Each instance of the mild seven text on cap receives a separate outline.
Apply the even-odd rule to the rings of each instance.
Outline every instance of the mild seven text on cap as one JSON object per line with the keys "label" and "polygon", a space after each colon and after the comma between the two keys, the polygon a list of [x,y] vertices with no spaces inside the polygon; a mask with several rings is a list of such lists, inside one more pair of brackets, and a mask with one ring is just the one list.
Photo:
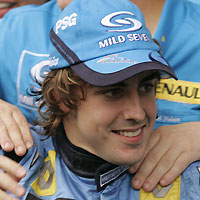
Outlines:
{"label": "mild seven text on cap", "polygon": [[99,41],[99,48],[103,48],[114,45],[126,42],[127,40],[132,42],[135,41],[142,41],[149,42],[150,40],[149,36],[148,35],[144,33],[140,34],[141,33],[137,33],[133,34],[127,34],[126,37],[122,35],[119,35],[115,37],[114,36],[112,37],[107,38],[102,41]]}

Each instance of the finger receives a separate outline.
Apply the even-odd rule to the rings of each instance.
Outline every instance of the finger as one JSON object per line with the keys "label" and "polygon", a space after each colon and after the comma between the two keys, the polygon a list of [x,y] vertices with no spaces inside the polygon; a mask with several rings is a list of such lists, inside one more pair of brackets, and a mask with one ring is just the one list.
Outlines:
{"label": "finger", "polygon": [[152,149],[158,141],[159,139],[159,135],[152,135],[149,143],[148,144],[147,148],[143,157],[140,162],[137,162],[139,163],[133,165],[129,167],[129,173],[131,174],[136,173],[144,161],[144,160],[146,156]]}
{"label": "finger", "polygon": [[[164,186],[171,184],[187,167],[190,163],[196,160],[192,155],[194,154],[186,153],[182,153],[180,157],[174,162],[173,167],[171,167],[168,171],[162,178],[160,181],[160,183],[163,187]],[[190,157],[190,160],[187,159]]]}
{"label": "finger", "polygon": [[[2,136],[1,137],[1,143],[3,143],[3,148],[6,150],[8,146],[9,142],[12,142],[13,147],[8,150],[11,150],[15,147],[17,155],[23,155],[26,151],[26,147],[23,141],[23,139],[20,127],[21,121],[24,121],[25,119],[22,114],[20,110],[17,107],[10,104],[4,101],[0,100],[1,112],[2,110],[3,116],[3,118],[1,113],[1,117],[0,115],[1,124],[3,125],[3,135],[1,131],[0,133],[4,136]],[[4,139],[3,137],[4,137],[6,138]],[[17,122],[16,120],[17,118]],[[9,141],[8,139],[9,137]]]}
{"label": "finger", "polygon": [[7,133],[12,143],[14,149],[17,155],[20,156],[24,155],[26,152],[26,147],[23,141],[21,130],[19,129],[19,125],[17,124],[15,120],[10,120],[8,121],[4,121],[4,122],[6,125],[7,129]]}
{"label": "finger", "polygon": [[149,155],[148,159],[145,159],[137,172],[132,181],[132,184],[135,189],[140,189],[142,187],[145,182],[146,181],[146,185],[147,187],[147,183],[150,184],[147,182],[146,180],[147,178],[152,172],[154,169],[156,165],[155,163],[156,163]]}
{"label": "finger", "polygon": [[[11,141],[13,146],[15,150],[17,155],[24,155],[26,151],[26,149],[22,136],[20,128],[19,130],[19,125],[18,125],[13,117],[13,115],[11,114],[8,115],[6,114],[3,120],[2,119],[4,126],[4,131],[3,136],[5,136],[5,138],[9,137],[10,141]],[[4,140],[1,135],[1,140],[4,141]],[[4,146],[5,148],[5,144],[4,142]],[[7,136],[4,135],[6,134]]]}
{"label": "finger", "polygon": [[161,158],[165,151],[165,149],[168,147],[162,147],[162,150],[164,151],[160,151],[156,150],[159,149],[161,145],[160,139],[159,135],[155,135],[152,135],[145,157],[138,170],[135,176],[133,177],[132,182],[132,186],[136,189],[140,189],[144,183],[144,182],[146,179],[151,173]]}
{"label": "finger", "polygon": [[7,174],[2,172],[1,174],[0,172],[0,188],[13,194],[14,194],[19,197],[23,196],[25,193],[25,188],[21,186],[16,182],[18,181],[16,181]]}
{"label": "finger", "polygon": [[26,170],[20,165],[16,162],[9,158],[5,156],[0,155],[0,169],[4,170],[5,171],[14,177],[22,179],[20,178],[23,178],[26,174]]}
{"label": "finger", "polygon": [[33,145],[33,140],[30,129],[30,126],[27,121],[23,114],[21,112],[19,113],[15,113],[14,111],[13,116],[19,127],[21,134],[22,137],[27,149],[30,149]]}
{"label": "finger", "polygon": [[175,148],[171,147],[162,157],[159,161],[156,166],[150,174],[146,179],[143,185],[143,189],[148,192],[152,191],[159,182],[164,175],[173,167],[174,167],[174,163],[175,163],[177,159],[179,159],[181,155],[181,151],[180,148]]}
{"label": "finger", "polygon": [[[0,156],[0,170],[1,168],[0,177],[0,187],[2,195],[5,196],[4,192],[2,190],[8,191],[18,196],[23,196],[25,192],[25,190],[22,186],[18,185],[18,182],[14,179],[19,179],[23,178],[26,174],[26,170],[16,162],[4,156]],[[6,171],[8,173],[6,173],[2,171]]]}
{"label": "finger", "polygon": [[9,137],[8,134],[8,132],[5,124],[0,118],[0,144],[3,150],[6,151],[12,151],[14,146],[13,146],[12,142]]}
{"label": "finger", "polygon": [[20,200],[18,199],[13,197],[8,194],[0,189],[0,200]]}
{"label": "finger", "polygon": [[133,174],[138,170],[140,166],[142,161],[136,164],[134,164],[134,165],[129,167],[129,173],[132,174]]}

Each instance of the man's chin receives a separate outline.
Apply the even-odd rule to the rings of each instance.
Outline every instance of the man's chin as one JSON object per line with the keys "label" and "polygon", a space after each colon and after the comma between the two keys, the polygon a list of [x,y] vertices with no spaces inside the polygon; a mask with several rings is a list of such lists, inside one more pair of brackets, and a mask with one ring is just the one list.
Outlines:
{"label": "man's chin", "polygon": [[111,163],[114,163],[112,164],[119,165],[126,165],[133,166],[137,164],[143,160],[144,154],[143,152],[141,155],[134,156],[134,154],[127,156],[122,157],[121,159],[119,158]]}

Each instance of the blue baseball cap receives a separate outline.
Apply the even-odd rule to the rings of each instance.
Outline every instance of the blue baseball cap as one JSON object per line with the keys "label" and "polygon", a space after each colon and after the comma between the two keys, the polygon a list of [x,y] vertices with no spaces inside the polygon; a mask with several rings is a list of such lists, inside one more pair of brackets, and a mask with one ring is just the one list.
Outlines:
{"label": "blue baseball cap", "polygon": [[128,0],[74,0],[64,9],[50,33],[50,38],[53,44],[50,51],[50,69],[53,70],[69,67],[79,76],[84,80],[92,85],[101,86],[111,85],[124,80],[138,73],[149,70],[158,70],[168,74],[173,78],[177,79],[172,69],[164,58],[159,54],[160,48],[153,40],[149,30],[146,28],[143,15],[136,5]]}

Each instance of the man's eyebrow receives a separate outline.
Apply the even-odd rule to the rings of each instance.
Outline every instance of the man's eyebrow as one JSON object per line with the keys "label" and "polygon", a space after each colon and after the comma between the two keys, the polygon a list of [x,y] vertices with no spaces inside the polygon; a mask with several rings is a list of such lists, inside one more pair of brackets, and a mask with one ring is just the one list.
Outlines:
{"label": "man's eyebrow", "polygon": [[[152,73],[149,75],[148,75],[142,79],[141,80],[140,82],[144,82],[154,80],[152,79],[156,79],[160,80],[160,73],[158,72],[154,72]],[[121,82],[107,86],[102,86],[97,88],[101,88],[114,87],[127,87],[128,84],[124,81]],[[95,87],[94,85],[93,87]]]}
{"label": "man's eyebrow", "polygon": [[126,87],[127,85],[127,83],[123,81],[124,82],[120,82],[115,84],[109,85],[112,87]]}
{"label": "man's eyebrow", "polygon": [[101,89],[111,88],[118,87],[127,87],[128,84],[124,82],[120,82],[118,83],[106,86],[95,86],[91,85],[92,88]]}
{"label": "man's eyebrow", "polygon": [[149,75],[148,75],[141,80],[141,82],[152,81],[150,80],[158,79],[159,81],[160,77],[160,73],[159,72],[155,72],[153,73]]}

